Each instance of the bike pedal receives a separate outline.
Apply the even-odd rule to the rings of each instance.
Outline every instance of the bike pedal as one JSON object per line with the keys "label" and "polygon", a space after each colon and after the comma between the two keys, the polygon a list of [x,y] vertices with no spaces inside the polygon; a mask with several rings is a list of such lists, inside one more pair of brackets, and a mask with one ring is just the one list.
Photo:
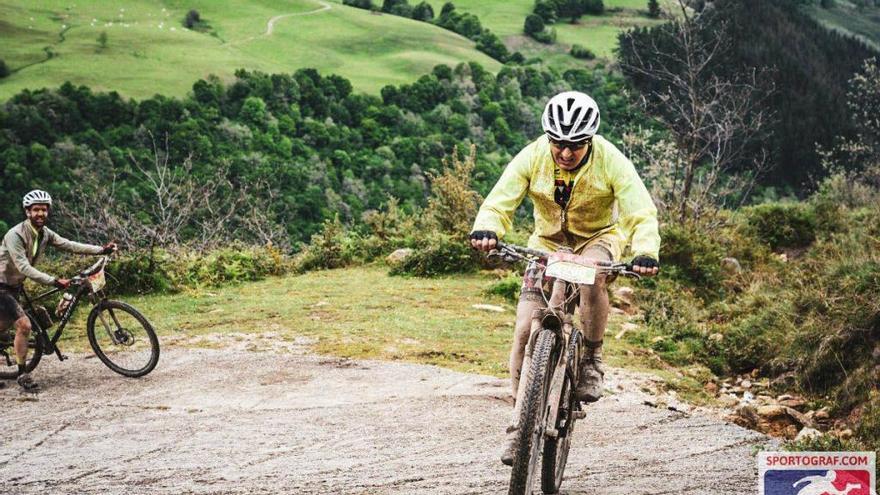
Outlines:
{"label": "bike pedal", "polygon": [[586,416],[586,411],[580,410],[578,411],[574,411],[573,416],[573,418],[578,419],[584,419]]}

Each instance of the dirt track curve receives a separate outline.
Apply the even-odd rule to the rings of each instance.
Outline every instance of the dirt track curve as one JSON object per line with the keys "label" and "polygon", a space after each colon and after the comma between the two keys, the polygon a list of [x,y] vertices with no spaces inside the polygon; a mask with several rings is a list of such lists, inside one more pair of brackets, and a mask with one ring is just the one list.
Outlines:
{"label": "dirt track curve", "polygon": [[[61,364],[51,356],[36,371],[44,390],[34,398],[21,395],[12,384],[0,392],[4,432],[0,454],[0,484],[8,493],[159,494],[498,494],[505,493],[510,470],[496,461],[510,407],[505,399],[507,382],[495,378],[397,362],[349,361],[311,355],[296,344],[283,352],[250,352],[243,349],[209,350],[165,349],[156,372],[136,381],[115,375],[96,359],[78,355]],[[591,407],[589,417],[578,424],[563,494],[754,494],[757,474],[752,447],[766,442],[762,435],[710,418],[646,406],[631,374],[613,370],[607,384],[615,392]]]}

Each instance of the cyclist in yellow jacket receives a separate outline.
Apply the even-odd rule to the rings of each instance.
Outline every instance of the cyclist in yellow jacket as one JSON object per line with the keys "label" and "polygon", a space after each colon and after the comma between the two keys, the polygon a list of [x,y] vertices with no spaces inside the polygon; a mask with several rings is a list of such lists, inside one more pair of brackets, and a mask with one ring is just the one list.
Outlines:
{"label": "cyclist in yellow jacket", "polygon": [[[545,134],[528,145],[510,162],[479,210],[470,238],[473,248],[490,251],[511,227],[515,211],[527,194],[533,203],[535,228],[528,242],[529,247],[552,252],[566,247],[579,254],[606,261],[620,260],[628,240],[634,257],[632,261],[634,271],[647,276],[658,274],[660,241],[656,207],[633,165],[615,146],[596,133],[600,122],[599,109],[594,100],[584,93],[571,91],[558,94],[547,103],[542,116],[542,126]],[[601,350],[609,309],[605,277],[597,276],[595,285],[583,287],[580,295],[581,321],[587,351],[581,365],[581,379],[576,390],[577,399],[588,402],[597,401],[602,395],[604,375]],[[531,314],[545,303],[542,293],[545,288],[537,266],[527,267],[523,280],[509,365],[514,398],[517,393],[520,371],[529,334]],[[507,428],[508,436],[501,462],[511,465],[516,445],[517,425]]]}

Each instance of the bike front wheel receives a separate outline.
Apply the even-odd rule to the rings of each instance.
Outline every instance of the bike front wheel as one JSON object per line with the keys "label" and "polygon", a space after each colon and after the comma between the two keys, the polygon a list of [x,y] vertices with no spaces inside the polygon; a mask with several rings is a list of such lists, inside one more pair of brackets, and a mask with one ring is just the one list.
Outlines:
{"label": "bike front wheel", "polygon": [[554,364],[551,359],[556,337],[551,330],[542,330],[537,337],[532,355],[525,394],[520,412],[518,446],[513,460],[509,495],[520,495],[531,494],[534,475],[538,458],[541,454],[547,418],[547,395],[552,374],[550,370]]}
{"label": "bike front wheel", "polygon": [[92,309],[87,320],[87,333],[90,344],[99,359],[113,371],[127,377],[141,377],[151,372],[159,361],[159,342],[151,324],[142,314],[129,304],[113,300],[103,300]]}
{"label": "bike front wheel", "polygon": [[574,384],[576,380],[578,353],[582,340],[582,335],[578,330],[574,330],[569,341],[566,357],[566,361],[569,365],[569,370],[566,374],[560,396],[559,411],[555,427],[558,433],[557,437],[548,439],[544,447],[542,462],[542,491],[547,494],[553,494],[558,493],[561,486],[569,452],[575,423],[580,406],[574,395]]}

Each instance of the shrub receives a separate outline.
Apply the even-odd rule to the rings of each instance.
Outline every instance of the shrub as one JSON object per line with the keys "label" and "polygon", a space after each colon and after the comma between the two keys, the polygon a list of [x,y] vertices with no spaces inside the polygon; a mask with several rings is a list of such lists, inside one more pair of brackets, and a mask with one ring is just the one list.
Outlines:
{"label": "shrub", "polygon": [[374,6],[371,0],[343,0],[343,4],[345,5],[363,9],[368,10],[373,10]]}
{"label": "shrub", "polygon": [[434,17],[434,13],[433,9],[431,5],[425,1],[423,1],[416,5],[412,12],[412,19],[418,20],[426,22],[430,22]]}
{"label": "shrub", "polygon": [[545,24],[543,18],[540,16],[535,14],[531,14],[526,17],[524,24],[524,31],[526,35],[532,36],[533,34],[542,32],[545,28]]}
{"label": "shrub", "polygon": [[551,28],[552,29],[545,29],[544,31],[532,34],[532,38],[539,42],[547,44],[551,44],[555,43],[556,39],[556,30]]}
{"label": "shrub", "polygon": [[518,303],[520,292],[522,285],[522,277],[517,273],[512,273],[504,278],[493,283],[485,292],[488,294],[500,296],[512,303]]}
{"label": "shrub", "polygon": [[705,297],[716,294],[722,283],[721,268],[721,260],[726,254],[724,249],[716,237],[708,235],[703,229],[687,224],[666,224],[661,231],[662,240],[660,258],[663,265],[664,277],[670,277],[693,285],[701,297]]}
{"label": "shrub", "polygon": [[540,16],[545,24],[552,24],[556,22],[558,16],[555,2],[548,0],[537,0],[533,11],[535,15]]}
{"label": "shrub", "polygon": [[782,248],[799,248],[808,246],[816,239],[816,217],[808,205],[797,203],[788,204],[780,203],[773,203],[749,207],[742,210],[748,231],[764,243],[774,250]]}
{"label": "shrub", "polygon": [[700,328],[700,320],[704,312],[702,304],[698,298],[682,284],[667,278],[659,278],[656,282],[652,291],[641,290],[636,293],[647,330],[629,335],[628,340],[652,349],[669,362],[680,364],[691,363],[706,355],[704,338]]}
{"label": "shrub", "polygon": [[659,18],[661,14],[661,9],[658,0],[648,0],[648,16],[651,18]]}
{"label": "shrub", "polygon": [[596,58],[596,55],[589,49],[578,44],[574,44],[571,48],[570,53],[573,57],[580,59],[584,59],[591,60]]}
{"label": "shrub", "polygon": [[391,269],[389,273],[393,275],[405,275],[421,277],[433,277],[458,273],[468,273],[476,271],[479,265],[480,258],[478,252],[472,249],[468,244],[457,237],[441,234],[434,234],[421,241],[413,253]]}
{"label": "shrub", "polygon": [[356,244],[356,234],[349,232],[341,222],[337,214],[334,220],[325,222],[321,231],[311,237],[310,243],[293,259],[294,270],[298,273],[319,269],[328,269],[344,267],[354,262],[354,255]]}
{"label": "shrub", "polygon": [[4,60],[0,59],[0,78],[4,78],[8,76],[10,72],[9,69]]}
{"label": "shrub", "polygon": [[603,0],[582,0],[582,8],[584,13],[590,15],[599,15],[603,14],[605,10]]}
{"label": "shrub", "polygon": [[200,13],[194,9],[190,9],[187,13],[184,19],[183,24],[187,29],[194,29],[200,25],[201,21]]}

